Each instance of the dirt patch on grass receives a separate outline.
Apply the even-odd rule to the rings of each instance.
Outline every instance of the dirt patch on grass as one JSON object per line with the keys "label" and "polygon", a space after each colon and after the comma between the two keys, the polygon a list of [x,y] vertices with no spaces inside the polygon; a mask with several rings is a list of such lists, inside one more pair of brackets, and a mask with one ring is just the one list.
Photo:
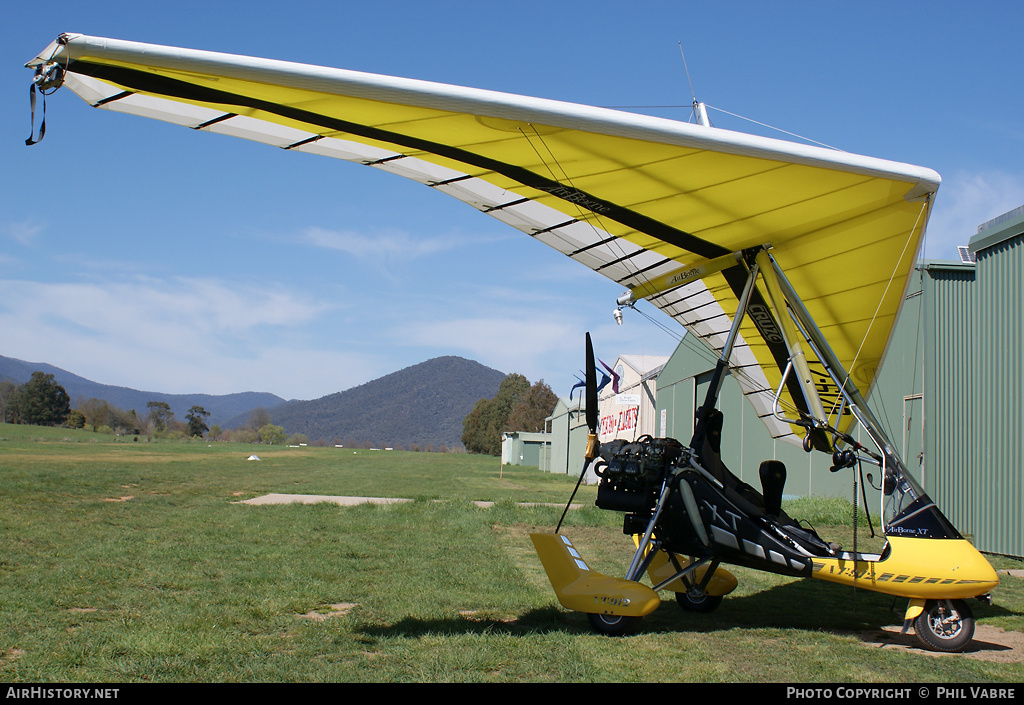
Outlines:
{"label": "dirt patch on grass", "polygon": [[333,617],[348,615],[355,607],[359,607],[357,603],[351,603],[344,602],[327,605],[324,609],[312,610],[298,616],[303,619],[320,622]]}
{"label": "dirt patch on grass", "polygon": [[958,654],[951,654],[933,651],[923,648],[911,629],[907,634],[901,634],[901,626],[886,626],[880,631],[866,632],[856,635],[869,646],[939,657],[963,657],[1001,663],[1024,663],[1024,633],[1004,630],[997,627],[977,624],[973,640],[964,651]]}
{"label": "dirt patch on grass", "polygon": [[11,661],[15,660],[25,655],[25,651],[15,647],[4,651],[0,651],[0,663]]}

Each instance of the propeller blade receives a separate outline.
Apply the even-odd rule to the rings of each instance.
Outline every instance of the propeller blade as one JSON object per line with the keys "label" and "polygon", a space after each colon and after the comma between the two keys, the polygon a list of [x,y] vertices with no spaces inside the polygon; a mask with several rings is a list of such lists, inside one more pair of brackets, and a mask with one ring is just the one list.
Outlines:
{"label": "propeller blade", "polygon": [[595,362],[593,348],[589,331],[586,335],[586,353],[587,357],[586,362],[586,420],[588,428],[591,434],[596,434],[598,419],[598,397]]}

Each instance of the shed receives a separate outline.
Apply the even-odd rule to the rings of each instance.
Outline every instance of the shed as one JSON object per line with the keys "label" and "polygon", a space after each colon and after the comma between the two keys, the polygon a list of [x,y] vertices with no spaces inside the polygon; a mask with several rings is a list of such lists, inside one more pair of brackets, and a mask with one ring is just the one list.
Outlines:
{"label": "shed", "polygon": [[[581,393],[579,398],[574,400],[570,398],[559,398],[551,415],[546,420],[549,440],[546,462],[540,466],[545,471],[578,476],[581,471],[587,442],[588,430],[586,423],[586,405]],[[596,482],[596,476],[592,476],[587,482]]]}
{"label": "shed", "polygon": [[541,466],[542,458],[544,458],[549,440],[549,434],[537,432],[529,432],[509,431],[502,434],[501,461],[503,465]]}

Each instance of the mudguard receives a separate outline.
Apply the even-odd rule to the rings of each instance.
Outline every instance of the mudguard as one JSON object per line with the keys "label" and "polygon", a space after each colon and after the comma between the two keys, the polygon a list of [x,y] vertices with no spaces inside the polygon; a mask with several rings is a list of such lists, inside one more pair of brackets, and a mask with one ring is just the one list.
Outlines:
{"label": "mudguard", "polygon": [[546,534],[534,533],[530,537],[560,604],[568,609],[586,613],[641,617],[651,613],[660,605],[660,598],[655,591],[643,584],[621,578],[610,577],[590,569],[567,537],[559,534]]}
{"label": "mudguard", "polygon": [[[726,569],[718,567],[715,571],[704,591],[708,596],[725,596],[737,588],[738,582],[734,575]],[[659,550],[648,567],[647,572],[653,584],[658,585],[663,581],[673,576],[677,571],[666,552]],[[709,566],[703,566],[693,571],[689,579],[691,583],[698,585],[702,582]],[[663,588],[677,592],[687,593],[688,589],[682,579],[677,579]],[[691,561],[687,558],[677,556],[681,567],[686,567]]]}

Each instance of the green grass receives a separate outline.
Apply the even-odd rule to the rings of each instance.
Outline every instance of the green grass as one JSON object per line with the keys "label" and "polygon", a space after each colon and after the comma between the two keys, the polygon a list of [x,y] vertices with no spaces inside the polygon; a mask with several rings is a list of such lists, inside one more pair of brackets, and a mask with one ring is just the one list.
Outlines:
{"label": "green grass", "polygon": [[[542,473],[533,468],[500,468],[495,458],[463,455],[117,440],[88,432],[0,425],[0,682],[479,682],[752,681],[799,682],[1022,681],[1024,666],[955,656],[941,658],[866,645],[860,637],[901,621],[900,606],[884,595],[735,568],[741,584],[714,615],[684,615],[670,598],[630,638],[610,639],[591,633],[585,616],[560,608],[528,540],[529,531],[553,529],[562,509],[518,506],[516,502],[566,502],[576,479]],[[621,515],[588,508],[568,513],[565,529],[596,569],[621,576],[631,554],[631,542],[621,534]],[[405,497],[418,500],[407,504],[342,508],[332,505],[248,506],[238,501],[270,492]],[[1024,581],[1005,577],[992,607],[976,604],[978,623],[1024,632]],[[823,534],[849,536],[849,503],[788,503],[787,512],[809,520]],[[592,506],[595,488],[582,486],[576,500]],[[1017,561],[992,558],[997,567],[1022,567]],[[496,501],[491,509],[478,509],[471,500]],[[866,523],[861,521],[860,545],[867,547]]]}

